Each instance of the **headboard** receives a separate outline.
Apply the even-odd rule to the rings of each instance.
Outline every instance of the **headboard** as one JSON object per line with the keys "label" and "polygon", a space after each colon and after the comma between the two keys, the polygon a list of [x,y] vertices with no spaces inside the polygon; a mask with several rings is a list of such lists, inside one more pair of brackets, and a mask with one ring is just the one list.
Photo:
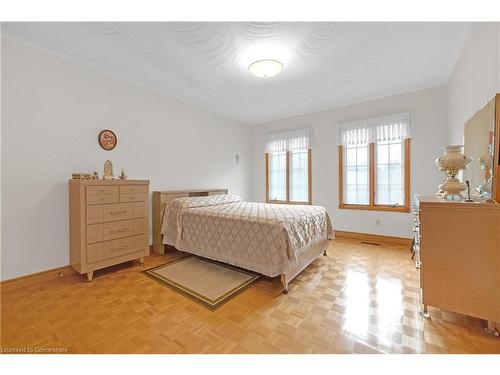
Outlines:
{"label": "headboard", "polygon": [[192,190],[170,191],[153,191],[153,252],[160,254],[164,254],[163,236],[161,233],[161,228],[162,214],[165,206],[169,201],[173,199],[187,197],[206,196],[222,194],[227,194],[229,189],[207,189],[205,190]]}

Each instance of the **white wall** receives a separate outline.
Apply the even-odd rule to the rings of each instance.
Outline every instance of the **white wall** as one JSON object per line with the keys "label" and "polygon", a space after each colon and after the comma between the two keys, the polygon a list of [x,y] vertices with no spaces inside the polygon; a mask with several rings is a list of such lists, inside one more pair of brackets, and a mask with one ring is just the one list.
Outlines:
{"label": "white wall", "polygon": [[449,144],[463,144],[463,137],[464,125],[495,93],[500,92],[500,23],[477,23],[472,26],[448,84],[448,103],[450,135]]}
{"label": "white wall", "polygon": [[[69,264],[68,201],[67,181],[72,172],[97,170],[101,175],[104,161],[109,158],[115,164],[115,174],[124,166],[129,177],[151,179],[151,190],[228,187],[231,192],[250,199],[250,128],[235,121],[129,83],[115,79],[92,69],[36,50],[20,42],[3,37],[2,42],[2,140],[2,221],[1,276],[2,280]],[[118,137],[118,147],[110,152],[102,151],[97,142],[97,133],[104,128],[113,129]],[[237,165],[234,156],[238,152],[241,161]]]}
{"label": "white wall", "polygon": [[[90,68],[37,50],[13,39],[2,37],[2,153],[1,280],[68,264],[68,207],[67,180],[73,171],[101,171],[104,161],[108,158],[113,161],[117,172],[124,166],[130,178],[147,178],[151,180],[151,190],[224,187],[246,199],[263,201],[265,189],[264,135],[271,132],[302,127],[313,127],[315,138],[313,154],[313,202],[327,207],[332,216],[335,229],[407,237],[411,236],[411,219],[408,214],[346,210],[338,210],[338,193],[337,126],[339,122],[405,111],[413,111],[416,125],[416,135],[412,142],[411,193],[433,194],[442,177],[432,162],[440,154],[442,145],[462,142],[463,125],[491,96],[500,91],[500,25],[496,24],[473,24],[448,85],[409,93],[263,124],[250,128],[238,122],[104,74]],[[100,149],[95,138],[102,128],[112,128],[118,135],[118,147],[110,153]],[[240,156],[240,163],[236,165],[234,157],[237,152]]]}
{"label": "white wall", "polygon": [[[254,145],[253,154],[253,199],[257,201],[265,201],[265,173],[264,164],[265,134],[295,128],[312,127],[314,134],[314,148],[312,152],[312,168],[313,204],[324,205],[331,216],[335,229],[349,231],[404,237],[411,237],[412,222],[410,214],[338,209],[338,130],[337,126],[339,122],[373,117],[408,111],[413,112],[416,130],[411,149],[411,194],[434,194],[443,177],[434,165],[434,161],[441,153],[441,147],[447,143],[447,115],[446,86],[441,86],[400,95],[314,113],[259,125],[253,128]],[[376,225],[376,219],[380,219],[380,225]]]}

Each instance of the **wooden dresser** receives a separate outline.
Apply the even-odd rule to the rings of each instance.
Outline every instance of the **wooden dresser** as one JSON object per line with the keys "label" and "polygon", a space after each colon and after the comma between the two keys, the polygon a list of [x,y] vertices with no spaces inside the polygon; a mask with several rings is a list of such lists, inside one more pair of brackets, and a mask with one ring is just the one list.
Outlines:
{"label": "wooden dresser", "polygon": [[149,255],[148,216],[149,180],[69,180],[70,215],[70,264],[80,274],[87,273],[87,279],[91,281],[95,270],[135,259],[143,263],[144,257]]}
{"label": "wooden dresser", "polygon": [[417,259],[417,266],[420,270],[420,285],[424,316],[428,317],[427,305],[487,320],[488,326],[492,333],[498,332],[500,319],[500,204],[443,200],[434,196],[422,196],[416,195],[414,217],[415,223],[415,243]]}

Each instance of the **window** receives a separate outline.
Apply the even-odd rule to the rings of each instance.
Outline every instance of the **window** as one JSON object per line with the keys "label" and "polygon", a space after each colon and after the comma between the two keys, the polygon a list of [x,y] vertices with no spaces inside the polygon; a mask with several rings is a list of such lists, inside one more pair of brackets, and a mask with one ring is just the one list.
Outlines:
{"label": "window", "polygon": [[311,129],[299,129],[299,130],[270,135],[269,134],[266,149],[266,202],[306,204],[311,204],[311,159],[312,133]]}
{"label": "window", "polygon": [[310,159],[309,150],[290,151],[290,164],[289,168],[290,174],[289,200],[295,202],[309,202],[309,161]]}
{"label": "window", "polygon": [[362,145],[350,145],[345,147],[346,172],[345,177],[345,203],[350,204],[369,204],[369,171],[368,148],[368,144]]}
{"label": "window", "polygon": [[377,142],[375,156],[376,158],[375,163],[376,167],[375,176],[375,204],[380,205],[396,205],[403,206],[405,197],[404,190],[404,166],[403,162],[404,156],[404,141],[389,141]]}
{"label": "window", "polygon": [[276,152],[269,155],[269,197],[274,200],[287,201],[287,193],[286,189],[287,183],[287,152]]}
{"label": "window", "polygon": [[339,162],[339,207],[350,209],[364,209],[397,211],[408,212],[410,201],[409,180],[410,182],[410,137],[412,132],[410,112],[386,117],[341,124],[340,129]]}
{"label": "window", "polygon": [[267,177],[267,191],[266,202],[289,203],[306,203],[311,204],[310,190],[311,176],[310,170],[311,150],[299,150],[295,151],[277,152],[266,153]]}

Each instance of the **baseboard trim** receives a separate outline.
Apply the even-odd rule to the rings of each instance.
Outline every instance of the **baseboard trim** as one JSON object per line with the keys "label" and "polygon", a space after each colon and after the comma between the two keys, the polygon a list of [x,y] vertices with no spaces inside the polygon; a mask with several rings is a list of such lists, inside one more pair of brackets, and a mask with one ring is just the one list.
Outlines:
{"label": "baseboard trim", "polygon": [[0,281],[0,286],[3,288],[8,288],[13,287],[18,288],[27,286],[44,281],[60,278],[59,277],[78,273],[70,266],[68,265],[39,272],[18,277],[6,280]]}
{"label": "baseboard trim", "polygon": [[410,247],[413,240],[409,238],[380,235],[371,234],[355,232],[343,231],[335,230],[335,234],[336,238],[346,238],[353,239],[375,243],[383,244],[398,245],[406,246]]}
{"label": "baseboard trim", "polygon": [[[63,266],[47,270],[25,275],[10,279],[0,281],[0,287],[9,287],[15,284],[16,288],[34,284],[40,282],[58,278],[64,276],[79,273],[69,265],[65,265],[67,266]],[[150,245],[150,255],[152,251],[152,245]]]}

